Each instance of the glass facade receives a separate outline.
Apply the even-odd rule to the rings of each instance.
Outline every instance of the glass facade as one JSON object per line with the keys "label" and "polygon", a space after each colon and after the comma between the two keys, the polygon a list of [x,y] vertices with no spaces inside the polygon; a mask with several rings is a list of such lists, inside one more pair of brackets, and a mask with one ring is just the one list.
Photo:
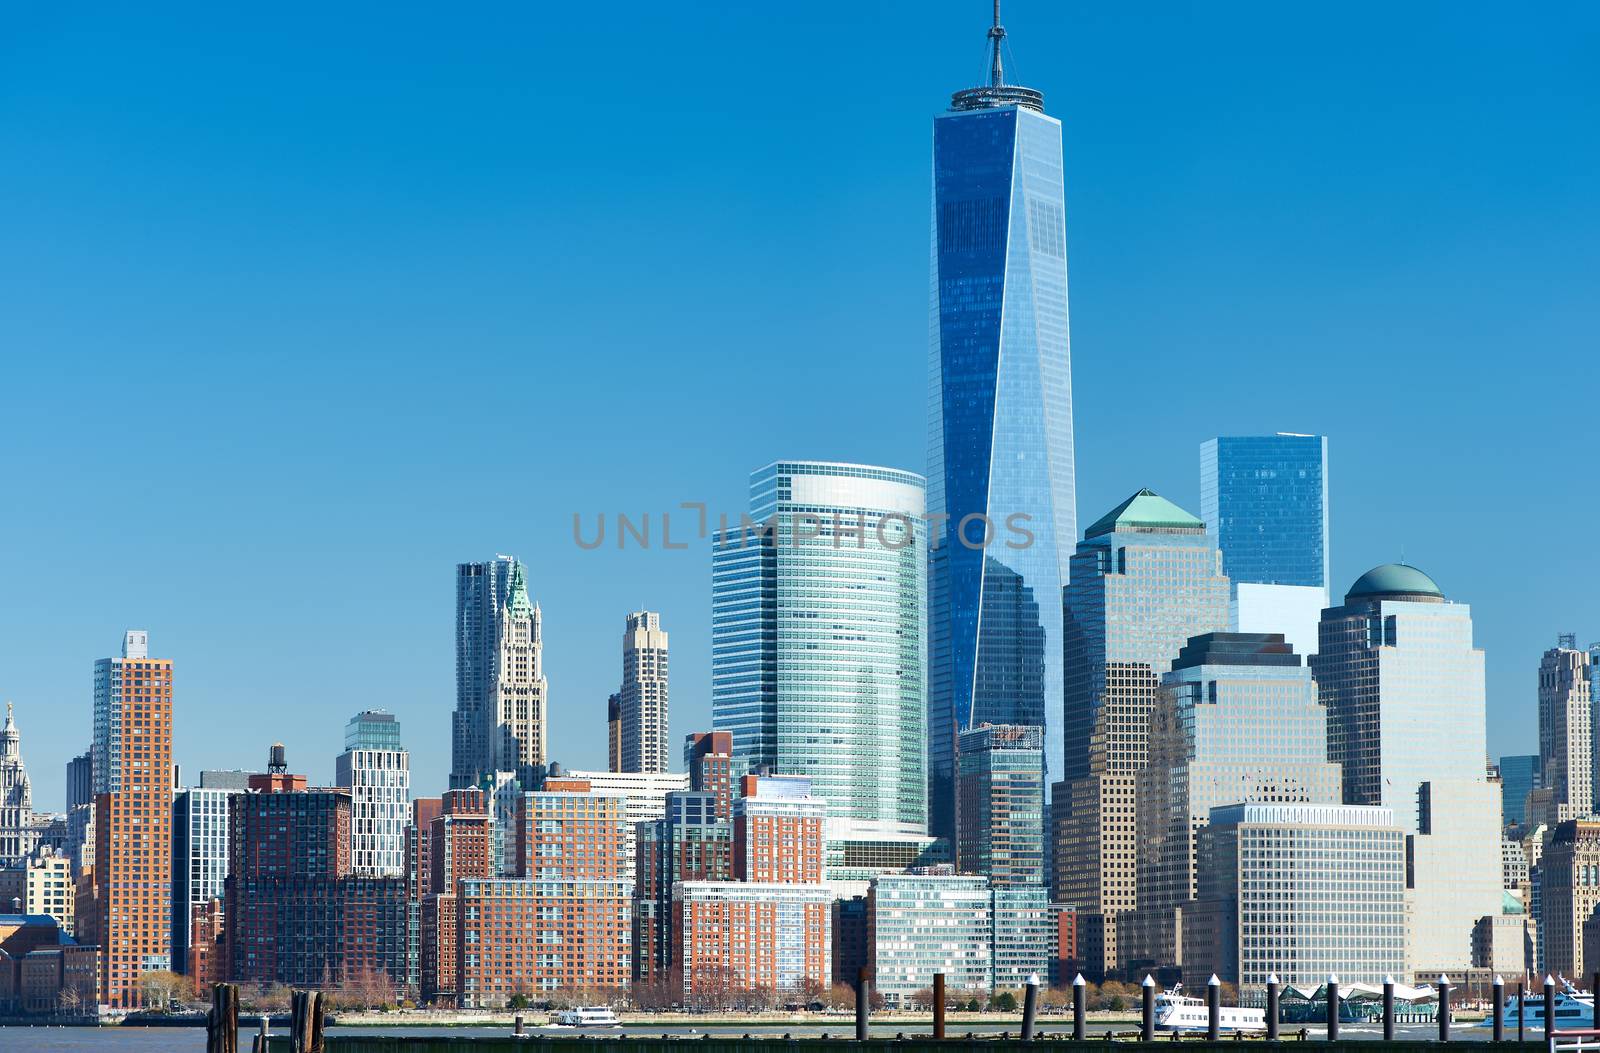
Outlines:
{"label": "glass facade", "polygon": [[923,478],[912,473],[870,466],[813,462],[779,462],[752,473],[751,523],[719,531],[713,543],[712,707],[714,727],[731,732],[735,762],[746,771],[766,764],[772,772],[810,778],[813,794],[826,800],[832,829],[864,834],[924,834],[927,822],[924,636],[926,538]]}
{"label": "glass facade", "polygon": [[186,971],[190,947],[192,907],[223,897],[229,866],[229,798],[237,789],[190,788],[176,794],[173,803],[173,850],[172,875],[174,884],[171,917],[173,960],[179,971]]}
{"label": "glass facade", "polygon": [[1043,730],[1033,726],[987,725],[961,733],[959,744],[958,865],[963,873],[986,875],[996,887],[1032,885],[1044,888],[1044,811]]}
{"label": "glass facade", "polygon": [[985,877],[936,872],[879,876],[871,885],[868,900],[870,938],[868,952],[877,990],[893,1008],[923,989],[931,989],[934,973],[944,973],[949,997],[987,997],[994,987],[992,893]]}
{"label": "glass facade", "polygon": [[933,833],[953,838],[957,734],[984,722],[1046,728],[1046,768],[1052,775],[1061,771],[1062,663],[1059,607],[1076,528],[1061,124],[1041,111],[1038,92],[998,85],[957,94],[952,110],[935,119],[933,169],[929,472],[930,571],[929,763]]}
{"label": "glass facade", "polygon": [[1280,433],[1270,436],[1219,437],[1201,444],[1201,517],[1223,553],[1223,569],[1232,581],[1297,586],[1312,586],[1326,590],[1329,585],[1327,441],[1323,436]]}

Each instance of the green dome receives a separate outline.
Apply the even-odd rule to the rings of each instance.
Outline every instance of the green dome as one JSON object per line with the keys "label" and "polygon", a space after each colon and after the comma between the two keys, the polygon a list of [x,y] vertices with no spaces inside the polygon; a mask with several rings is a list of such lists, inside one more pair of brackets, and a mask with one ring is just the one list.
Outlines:
{"label": "green dome", "polygon": [[1444,595],[1438,586],[1427,574],[1410,565],[1396,563],[1381,565],[1370,570],[1357,579],[1345,596],[1347,603],[1360,599],[1380,598],[1417,600],[1443,602]]}

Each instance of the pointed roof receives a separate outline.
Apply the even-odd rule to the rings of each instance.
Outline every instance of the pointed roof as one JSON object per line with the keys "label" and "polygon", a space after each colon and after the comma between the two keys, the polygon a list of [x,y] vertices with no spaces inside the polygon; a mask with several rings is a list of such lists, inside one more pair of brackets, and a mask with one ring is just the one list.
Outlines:
{"label": "pointed roof", "polygon": [[1147,488],[1139,491],[1098,520],[1085,531],[1085,539],[1111,533],[1130,531],[1204,533],[1205,523]]}
{"label": "pointed roof", "polygon": [[512,572],[507,594],[506,609],[514,617],[521,617],[531,615],[534,609],[527,592],[524,568],[520,561],[513,561]]}

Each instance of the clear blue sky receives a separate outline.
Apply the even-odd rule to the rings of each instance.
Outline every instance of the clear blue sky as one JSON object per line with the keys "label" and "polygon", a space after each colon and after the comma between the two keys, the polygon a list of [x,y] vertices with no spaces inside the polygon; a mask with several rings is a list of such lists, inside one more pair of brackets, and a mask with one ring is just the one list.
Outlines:
{"label": "clear blue sky", "polygon": [[[61,807],[64,762],[91,737],[91,666],[136,625],[178,666],[177,755],[186,770],[260,765],[269,742],[284,740],[294,768],[328,780],[348,715],[378,705],[402,718],[421,792],[444,786],[453,695],[453,564],[505,551],[522,556],[543,609],[555,757],[575,766],[604,764],[604,698],[617,684],[624,613],[655,607],[672,635],[674,738],[708,722],[709,555],[703,541],[682,552],[579,552],[571,541],[571,514],[665,509],[690,499],[738,513],[750,470],[777,457],[834,458],[924,468],[930,122],[953,91],[982,78],[987,3],[844,4],[313,5],[242,11],[207,5],[12,5],[0,18],[0,695],[16,701],[39,807]],[[1600,226],[1600,8],[1584,3],[1103,4],[1010,0],[1011,68],[1065,123],[1080,522],[1146,485],[1198,511],[1198,443],[1216,434],[1295,430],[1331,436],[1335,584],[1403,553],[1473,609],[1489,669],[1491,743],[1498,754],[1536,748],[1536,657],[1562,629],[1600,640],[1596,381]]]}

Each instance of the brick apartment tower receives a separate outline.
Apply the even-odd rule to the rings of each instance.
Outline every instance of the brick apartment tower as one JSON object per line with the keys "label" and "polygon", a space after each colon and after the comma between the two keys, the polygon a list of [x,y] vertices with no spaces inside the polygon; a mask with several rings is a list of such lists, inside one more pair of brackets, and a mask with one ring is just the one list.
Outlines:
{"label": "brick apartment tower", "polygon": [[714,793],[717,799],[716,812],[718,819],[729,820],[732,816],[733,787],[732,768],[732,733],[724,731],[692,733],[685,740],[685,764],[690,776],[690,790]]}
{"label": "brick apartment tower", "polygon": [[140,1005],[139,978],[146,971],[171,969],[172,736],[173,662],[148,657],[148,632],[141,630],[126,631],[121,656],[97,660],[94,670],[94,734],[92,759],[95,829],[93,915],[95,941],[103,948],[99,983],[99,1001],[116,1009]]}
{"label": "brick apartment tower", "polygon": [[457,994],[459,940],[457,928],[459,884],[462,880],[494,877],[496,871],[492,821],[486,796],[479,789],[457,789],[445,793],[438,813],[431,818],[425,847],[427,878],[418,882],[422,889],[420,969],[422,998],[440,1004],[456,1002]]}

